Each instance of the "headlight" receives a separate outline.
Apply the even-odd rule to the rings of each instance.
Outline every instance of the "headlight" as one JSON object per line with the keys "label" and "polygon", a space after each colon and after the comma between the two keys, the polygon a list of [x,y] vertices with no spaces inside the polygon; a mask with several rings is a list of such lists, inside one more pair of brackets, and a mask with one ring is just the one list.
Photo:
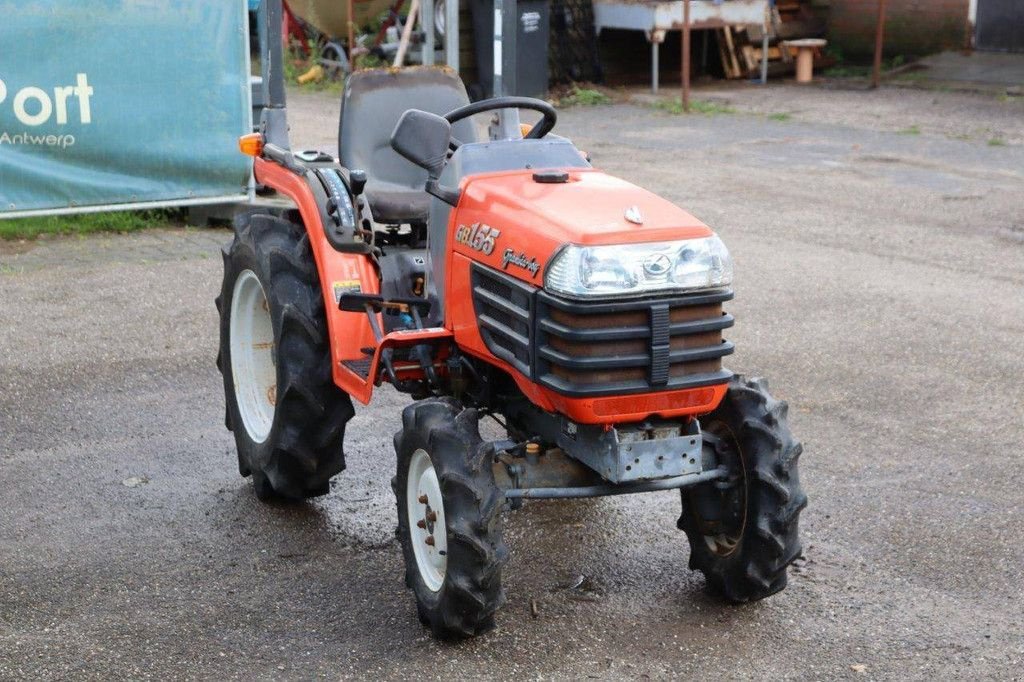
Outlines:
{"label": "headlight", "polygon": [[659,292],[688,292],[726,287],[732,283],[733,271],[731,259],[726,247],[716,235],[704,238],[675,241],[620,245],[590,246],[569,245],[560,251],[546,270],[544,287],[552,292],[576,298],[638,295]]}

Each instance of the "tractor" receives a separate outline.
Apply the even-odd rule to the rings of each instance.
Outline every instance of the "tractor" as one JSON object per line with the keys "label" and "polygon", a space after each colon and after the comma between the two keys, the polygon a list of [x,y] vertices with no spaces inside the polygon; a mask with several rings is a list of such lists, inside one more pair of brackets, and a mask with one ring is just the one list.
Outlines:
{"label": "tractor", "polygon": [[[735,348],[722,335],[735,321],[722,307],[732,299],[733,266],[727,248],[709,227],[663,198],[594,168],[585,153],[554,132],[558,112],[546,101],[509,95],[470,103],[460,78],[447,68],[358,70],[345,82],[339,130],[339,155],[289,150],[280,112],[265,112],[261,131],[240,139],[259,186],[287,201],[282,206],[244,214],[223,254],[219,358],[226,399],[226,424],[236,439],[239,469],[261,500],[300,500],[329,493],[331,478],[346,468],[342,444],[355,399],[366,405],[382,382],[411,397],[395,436],[397,536],[419,619],[440,639],[466,638],[489,630],[504,599],[501,573],[510,556],[501,531],[504,517],[528,501],[678,490],[682,504],[678,525],[690,544],[690,568],[703,572],[709,588],[733,603],[763,599],[787,586],[787,566],[799,556],[798,518],[806,503],[796,468],[802,450],[787,426],[787,404],[770,396],[765,380],[734,375],[722,363]],[[493,419],[498,438],[481,436],[480,422]],[[533,125],[521,123],[520,111],[532,111]]]}

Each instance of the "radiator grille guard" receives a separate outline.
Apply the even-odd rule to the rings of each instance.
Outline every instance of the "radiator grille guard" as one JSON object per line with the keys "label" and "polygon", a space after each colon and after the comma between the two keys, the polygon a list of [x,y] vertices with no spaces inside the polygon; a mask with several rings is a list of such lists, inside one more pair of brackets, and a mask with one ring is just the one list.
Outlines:
{"label": "radiator grille guard", "polygon": [[730,289],[683,296],[654,296],[636,300],[581,302],[560,298],[475,262],[471,267],[472,295],[481,333],[489,350],[532,380],[569,397],[616,395],[681,389],[724,383],[733,375],[722,367],[722,357],[733,352],[733,344],[722,339],[722,331],[735,323],[732,316],[722,311],[722,303],[734,297]]}

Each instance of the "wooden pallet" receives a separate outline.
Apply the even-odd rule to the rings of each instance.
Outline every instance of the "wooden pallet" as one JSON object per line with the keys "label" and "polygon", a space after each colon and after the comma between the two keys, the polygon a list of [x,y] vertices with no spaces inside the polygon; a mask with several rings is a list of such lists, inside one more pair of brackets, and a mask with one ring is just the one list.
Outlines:
{"label": "wooden pallet", "polygon": [[744,79],[759,75],[763,48],[762,41],[765,29],[767,29],[769,41],[768,55],[770,75],[782,75],[793,70],[796,51],[782,46],[782,41],[819,34],[813,25],[806,22],[808,14],[803,0],[777,0],[771,11],[767,27],[730,26],[715,30],[723,72],[727,79]]}
{"label": "wooden pallet", "polygon": [[742,26],[728,26],[717,30],[716,36],[718,44],[720,57],[726,79],[741,79],[749,77],[758,71],[760,60],[760,49],[755,47],[750,40],[746,28]]}

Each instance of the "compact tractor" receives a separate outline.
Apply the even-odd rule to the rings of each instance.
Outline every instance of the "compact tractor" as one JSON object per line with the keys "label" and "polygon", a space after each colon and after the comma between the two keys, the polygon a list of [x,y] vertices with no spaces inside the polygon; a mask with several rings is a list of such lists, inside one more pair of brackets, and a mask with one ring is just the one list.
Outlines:
{"label": "compact tractor", "polygon": [[[226,393],[226,423],[236,439],[239,468],[261,500],[300,499],[327,494],[331,478],[345,468],[343,441],[354,398],[364,404],[384,381],[411,398],[395,438],[397,534],[419,617],[441,639],[476,635],[490,628],[503,598],[501,572],[510,555],[501,535],[504,513],[530,500],[678,490],[682,501],[678,525],[690,543],[690,567],[703,573],[710,588],[734,603],[762,599],[786,587],[788,566],[800,553],[797,519],[806,502],[796,470],[801,447],[788,430],[786,404],[769,396],[765,380],[734,375],[721,362],[734,348],[722,335],[735,321],[722,307],[733,297],[730,253],[710,228],[661,197],[598,170],[570,141],[553,133],[558,113],[547,101],[504,96],[471,103],[457,74],[442,67],[399,70],[363,70],[350,75],[343,94],[338,159],[320,151],[290,152],[280,110],[264,113],[262,131],[241,139],[240,147],[254,157],[255,182],[290,201],[285,207],[249,214],[237,222],[233,241],[223,250],[219,363]],[[484,439],[478,425],[492,417],[503,437]],[[520,123],[520,109],[540,115],[532,126]]]}

